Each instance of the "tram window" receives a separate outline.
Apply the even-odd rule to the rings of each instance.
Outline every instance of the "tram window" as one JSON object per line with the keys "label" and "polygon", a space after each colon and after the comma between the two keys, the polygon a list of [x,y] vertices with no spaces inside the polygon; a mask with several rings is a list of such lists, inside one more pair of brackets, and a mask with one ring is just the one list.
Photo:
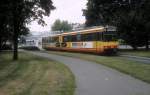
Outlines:
{"label": "tram window", "polygon": [[93,37],[93,41],[97,41],[98,39],[98,32],[94,33],[93,32],[94,39]]}
{"label": "tram window", "polygon": [[88,37],[87,34],[83,34],[83,41],[87,41]]}
{"label": "tram window", "polygon": [[72,41],[71,40],[71,36],[69,34],[68,36],[67,39],[68,37],[68,42]]}
{"label": "tram window", "polygon": [[90,36],[89,38],[89,34],[84,34],[83,37],[84,37],[83,39],[84,41],[88,41],[92,38]]}
{"label": "tram window", "polygon": [[46,43],[46,39],[44,39],[44,43]]}
{"label": "tram window", "polygon": [[43,42],[46,43],[46,39],[44,38],[43,37]]}
{"label": "tram window", "polygon": [[77,40],[77,39],[76,35],[72,35],[71,37],[71,41],[74,42],[78,41]]}
{"label": "tram window", "polygon": [[110,35],[111,34],[112,35],[113,33],[113,35],[117,33],[114,31],[105,31],[104,34],[108,35],[106,34]]}
{"label": "tram window", "polygon": [[87,34],[83,34],[83,41],[96,41],[97,39],[97,33],[91,33]]}
{"label": "tram window", "polygon": [[44,40],[45,43],[47,43],[46,37]]}
{"label": "tram window", "polygon": [[98,32],[97,35],[97,40],[100,41],[103,39],[103,32]]}
{"label": "tram window", "polygon": [[71,36],[69,34],[68,36],[64,36],[63,39],[64,42],[70,42],[71,40]]}
{"label": "tram window", "polygon": [[49,36],[48,41],[48,43],[51,43],[51,38]]}
{"label": "tram window", "polygon": [[51,42],[54,42],[53,37],[51,37]]}
{"label": "tram window", "polygon": [[42,43],[45,43],[45,39],[43,37],[42,39]]}
{"label": "tram window", "polygon": [[45,43],[44,38],[42,38],[42,42]]}
{"label": "tram window", "polygon": [[49,43],[49,38],[47,38],[47,43]]}
{"label": "tram window", "polygon": [[64,43],[65,42],[67,42],[67,37],[65,35],[63,38]]}
{"label": "tram window", "polygon": [[50,42],[52,42],[52,37],[50,37]]}
{"label": "tram window", "polygon": [[48,43],[47,37],[46,39],[46,43]]}
{"label": "tram window", "polygon": [[104,33],[104,41],[116,41],[117,40],[117,36],[115,31],[108,31]]}
{"label": "tram window", "polygon": [[75,37],[77,37],[77,41],[81,41],[81,34],[79,34]]}
{"label": "tram window", "polygon": [[58,42],[59,41],[59,37],[52,37],[51,40],[51,42]]}
{"label": "tram window", "polygon": [[49,43],[49,38],[47,37],[48,38],[44,38],[43,41],[45,43]]}
{"label": "tram window", "polygon": [[53,37],[52,38],[51,36],[50,41],[53,42]]}
{"label": "tram window", "polygon": [[47,38],[47,43],[49,43],[49,38]]}

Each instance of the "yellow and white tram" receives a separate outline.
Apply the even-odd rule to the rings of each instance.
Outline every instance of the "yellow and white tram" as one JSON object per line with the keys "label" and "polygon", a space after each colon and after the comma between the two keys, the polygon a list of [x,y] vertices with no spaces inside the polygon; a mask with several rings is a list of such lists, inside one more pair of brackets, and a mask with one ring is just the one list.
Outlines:
{"label": "yellow and white tram", "polygon": [[105,27],[95,27],[97,28],[93,28],[81,30],[70,32],[59,34],[58,34],[51,36],[42,38],[42,45],[44,49],[51,50],[58,50],[69,51],[82,52],[95,53],[99,54],[108,53],[116,53],[117,51],[118,46],[118,42],[116,40],[116,35],[115,31],[106,31]]}

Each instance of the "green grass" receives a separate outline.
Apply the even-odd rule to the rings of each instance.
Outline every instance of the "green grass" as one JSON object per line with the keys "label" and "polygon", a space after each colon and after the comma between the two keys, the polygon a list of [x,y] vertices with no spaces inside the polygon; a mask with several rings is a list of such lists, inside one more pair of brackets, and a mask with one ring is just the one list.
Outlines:
{"label": "green grass", "polygon": [[70,70],[63,64],[48,60],[40,58],[41,57],[34,56],[30,54],[22,53],[18,54],[20,55],[20,57],[18,61],[12,61],[12,55],[9,53],[4,53],[0,55],[0,95],[73,95],[75,87],[75,82],[74,77]]}
{"label": "green grass", "polygon": [[96,55],[84,54],[76,53],[60,52],[48,51],[48,53],[60,55],[72,57],[74,57],[87,60],[91,61],[107,66],[115,69],[119,71],[130,75],[134,77],[144,81],[150,83],[150,65],[148,64],[141,64],[141,63],[129,60],[126,59],[126,58],[115,56],[100,56]]}
{"label": "green grass", "polygon": [[148,57],[150,58],[150,49],[149,51],[143,50],[123,50],[119,52],[121,53],[130,55],[135,56]]}

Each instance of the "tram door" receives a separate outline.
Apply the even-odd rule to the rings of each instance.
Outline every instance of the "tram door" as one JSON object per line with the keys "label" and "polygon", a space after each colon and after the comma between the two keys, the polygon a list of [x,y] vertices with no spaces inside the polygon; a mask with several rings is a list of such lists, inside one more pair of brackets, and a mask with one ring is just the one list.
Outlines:
{"label": "tram door", "polygon": [[103,36],[103,32],[97,32],[96,39],[96,52],[100,52],[102,49],[102,44]]}

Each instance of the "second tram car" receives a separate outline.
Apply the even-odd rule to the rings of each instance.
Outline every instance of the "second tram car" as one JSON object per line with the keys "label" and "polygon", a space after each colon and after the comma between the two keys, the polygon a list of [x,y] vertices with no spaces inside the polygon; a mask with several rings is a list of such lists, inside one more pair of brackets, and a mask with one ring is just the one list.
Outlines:
{"label": "second tram car", "polygon": [[108,30],[104,27],[98,27],[94,28],[87,29],[76,31],[70,32],[59,34],[54,35],[47,37],[42,38],[42,45],[44,49],[51,50],[58,50],[69,51],[82,52],[95,53],[100,54],[111,53],[117,53],[118,43],[116,39],[116,32],[114,31],[106,31]]}

